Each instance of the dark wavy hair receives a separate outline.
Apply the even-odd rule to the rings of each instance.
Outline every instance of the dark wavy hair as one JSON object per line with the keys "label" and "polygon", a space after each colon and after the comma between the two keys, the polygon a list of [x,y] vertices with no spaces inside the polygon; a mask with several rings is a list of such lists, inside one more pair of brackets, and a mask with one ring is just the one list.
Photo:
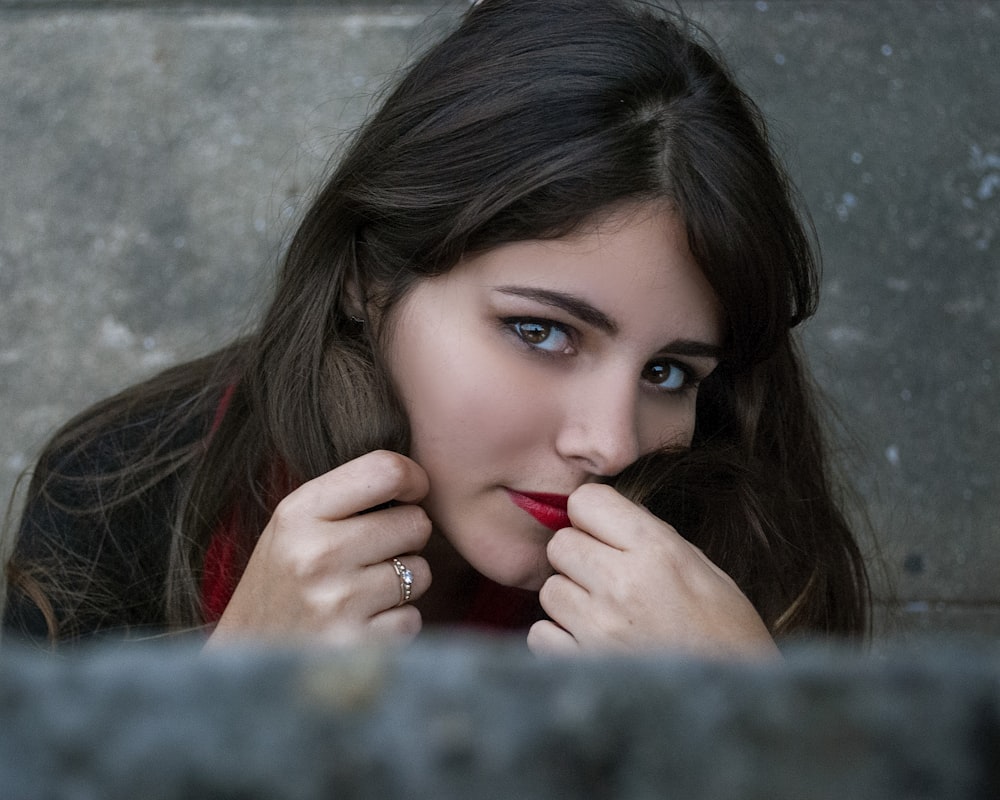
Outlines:
{"label": "dark wavy hair", "polygon": [[[113,504],[144,502],[153,487],[169,484],[171,552],[159,594],[163,624],[177,630],[203,622],[198,576],[211,533],[230,510],[239,507],[245,558],[283,491],[374,448],[408,450],[408,426],[381,358],[384,343],[351,320],[351,297],[376,305],[386,319],[416,281],[448,271],[464,256],[511,241],[560,237],[623,203],[666,202],[684,223],[691,252],[721,301],[726,321],[725,358],[699,392],[695,435],[690,450],[646,456],[619,478],[620,489],[664,517],[735,579],[776,635],[795,633],[863,634],[868,629],[869,582],[832,477],[813,395],[791,332],[816,308],[818,276],[810,232],[796,208],[794,193],[771,148],[762,116],[692,24],[649,4],[609,0],[487,0],[467,11],[458,27],[416,61],[358,132],[301,222],[281,269],[274,299],[256,334],[200,361],[179,366],[88,411],[57,435],[49,454],[78,450],[110,427],[169,406],[174,412],[121,455],[121,469],[80,480],[106,484],[97,511],[106,515]],[[8,570],[12,582],[52,609],[76,609],[52,621],[65,636],[102,596],[94,570],[83,584],[57,563],[19,563],[15,557]],[[210,438],[203,429],[226,387],[235,386],[228,412]],[[53,475],[44,456],[28,497],[42,498]],[[198,436],[176,437],[199,423]]]}

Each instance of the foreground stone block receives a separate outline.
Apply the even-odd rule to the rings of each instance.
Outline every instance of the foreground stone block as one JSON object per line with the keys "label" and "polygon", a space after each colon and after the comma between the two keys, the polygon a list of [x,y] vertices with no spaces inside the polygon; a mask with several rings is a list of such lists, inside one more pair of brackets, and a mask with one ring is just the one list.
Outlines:
{"label": "foreground stone block", "polygon": [[179,645],[122,646],[54,658],[8,645],[0,655],[0,782],[3,798],[178,798],[564,798],[568,797],[833,799],[998,798],[1000,785],[1000,651],[945,649],[916,657],[912,650],[871,659],[829,649],[802,649],[778,665],[731,665],[665,658],[539,661],[515,644],[500,641],[430,640],[405,650],[315,653],[236,651],[207,655]]}

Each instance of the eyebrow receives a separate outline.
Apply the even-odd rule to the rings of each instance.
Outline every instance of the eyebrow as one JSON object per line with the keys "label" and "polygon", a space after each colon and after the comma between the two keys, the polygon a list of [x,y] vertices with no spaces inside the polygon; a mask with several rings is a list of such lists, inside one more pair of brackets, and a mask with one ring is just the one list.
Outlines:
{"label": "eyebrow", "polygon": [[672,341],[662,348],[659,352],[696,358],[713,359],[717,361],[722,361],[726,351],[723,346],[695,340],[682,339]]}
{"label": "eyebrow", "polygon": [[[587,301],[577,296],[563,292],[533,287],[513,286],[496,286],[495,290],[508,295],[526,298],[565,311],[585,323],[610,335],[618,334],[619,325],[610,317]],[[687,339],[677,339],[660,348],[659,352],[698,358],[706,358],[721,360],[726,350],[723,346],[711,343]]]}
{"label": "eyebrow", "polygon": [[532,287],[512,286],[498,286],[496,290],[502,293],[534,300],[545,305],[561,309],[582,321],[608,334],[616,334],[619,329],[617,323],[604,313],[583,299],[568,293]]}

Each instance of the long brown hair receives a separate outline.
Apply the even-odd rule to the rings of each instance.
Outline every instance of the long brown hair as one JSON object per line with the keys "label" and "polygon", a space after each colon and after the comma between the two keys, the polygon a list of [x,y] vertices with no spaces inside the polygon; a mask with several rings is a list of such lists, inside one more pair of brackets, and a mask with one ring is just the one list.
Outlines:
{"label": "long brown hair", "polygon": [[[665,517],[735,578],[776,634],[798,631],[855,634],[867,629],[868,590],[865,570],[830,476],[821,428],[792,329],[816,309],[818,280],[814,248],[788,181],[772,151],[762,116],[692,25],[645,3],[610,0],[488,0],[467,11],[458,28],[415,62],[356,136],[305,216],[287,252],[272,304],[256,334],[195,364],[182,365],[99,406],[58,434],[41,464],[53,464],[52,454],[78,450],[113,424],[166,407],[172,412],[122,455],[120,470],[85,479],[115,487],[99,494],[104,515],[113,503],[134,503],[166,480],[171,498],[169,567],[159,588],[164,624],[178,630],[204,620],[197,582],[208,540],[227,511],[238,507],[248,553],[282,491],[374,448],[408,449],[407,423],[381,360],[382,343],[351,319],[351,298],[361,297],[387,316],[416,281],[448,271],[466,254],[517,240],[559,237],[613,207],[635,201],[666,200],[684,222],[691,251],[722,303],[727,323],[726,358],[700,391],[695,436],[690,452],[650,456],[622,475],[621,488]],[[85,609],[96,587],[53,600],[68,582],[58,566],[14,562],[9,569],[12,580],[58,609]],[[234,387],[227,413],[209,436],[208,422],[226,387]],[[41,467],[29,490],[29,500],[43,496],[52,474]],[[63,612],[58,635],[73,635],[73,614]]]}

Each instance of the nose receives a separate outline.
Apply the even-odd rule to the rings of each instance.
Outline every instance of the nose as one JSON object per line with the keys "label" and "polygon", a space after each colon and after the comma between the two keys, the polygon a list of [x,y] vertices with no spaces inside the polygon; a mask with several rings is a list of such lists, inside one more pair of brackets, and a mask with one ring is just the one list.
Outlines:
{"label": "nose", "polygon": [[578,387],[566,409],[561,427],[556,438],[556,449],[560,456],[581,465],[592,474],[604,477],[616,475],[638,459],[640,452],[638,408],[638,388],[635,381],[622,380],[622,376],[597,376],[586,385]]}

